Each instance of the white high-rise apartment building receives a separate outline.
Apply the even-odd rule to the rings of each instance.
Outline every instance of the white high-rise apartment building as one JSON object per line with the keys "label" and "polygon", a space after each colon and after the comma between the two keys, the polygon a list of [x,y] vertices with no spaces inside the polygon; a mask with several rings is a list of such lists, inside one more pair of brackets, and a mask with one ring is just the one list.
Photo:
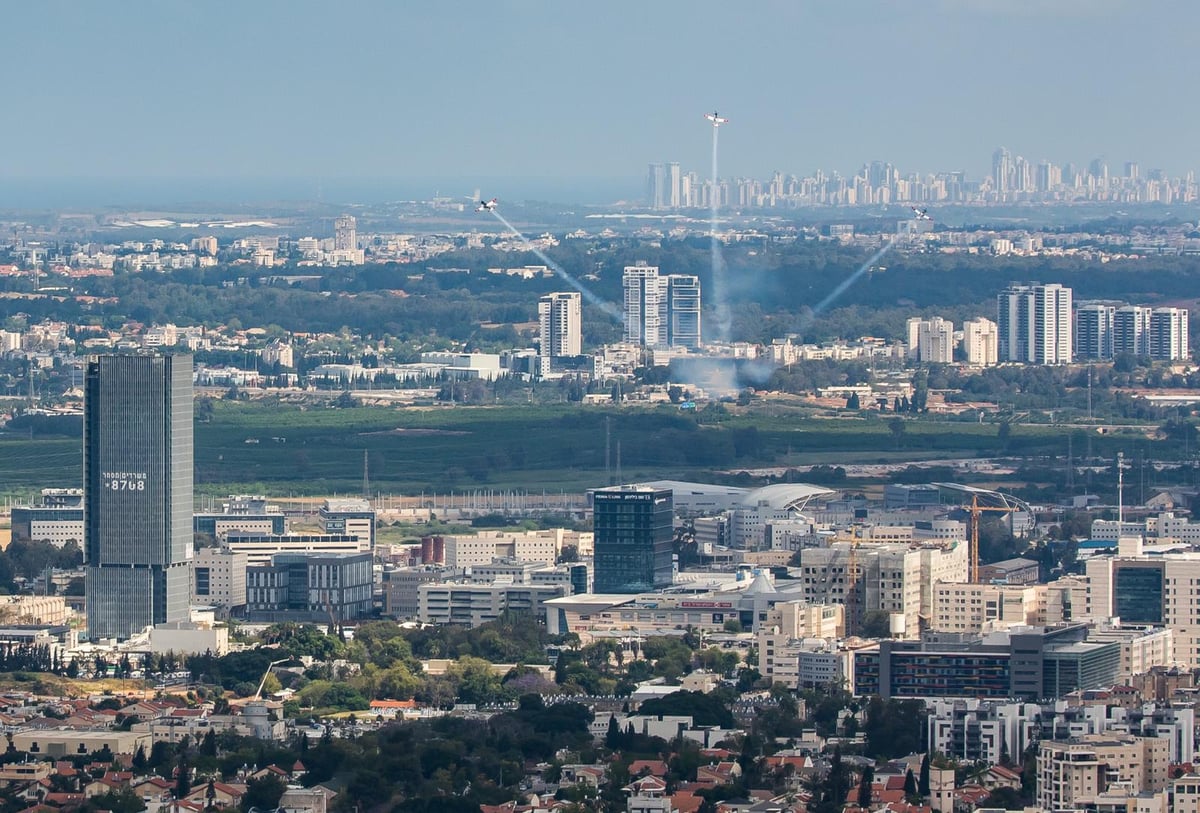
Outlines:
{"label": "white high-rise apartment building", "polygon": [[651,347],[665,345],[665,332],[660,319],[662,308],[661,302],[662,288],[660,284],[658,267],[651,267],[641,263],[624,268],[623,283],[624,341]]}
{"label": "white high-rise apartment building", "polygon": [[998,348],[998,336],[996,323],[985,318],[974,319],[963,322],[963,345],[967,363],[972,366],[983,367],[995,365],[998,360],[997,356]]}
{"label": "white high-rise apartment building", "polygon": [[1145,306],[1127,305],[1116,309],[1113,318],[1113,355],[1131,354],[1137,356],[1150,356],[1149,329],[1152,309]]}
{"label": "white high-rise apartment building", "polygon": [[701,342],[701,291],[698,277],[687,275],[660,275],[658,268],[640,264],[625,268],[623,277],[624,341],[651,347],[673,347],[698,348]]}
{"label": "white high-rise apartment building", "polygon": [[953,363],[954,333],[953,323],[940,317],[934,317],[928,320],[916,318],[907,321],[909,343],[908,352],[909,358],[924,363]]}
{"label": "white high-rise apartment building", "polygon": [[1186,360],[1190,357],[1189,338],[1189,312],[1186,308],[1162,307],[1151,311],[1149,326],[1149,354],[1152,359],[1166,361]]}
{"label": "white high-rise apartment building", "polygon": [[1082,304],[1076,311],[1075,320],[1075,335],[1076,357],[1080,359],[1093,359],[1100,360],[1113,358],[1113,329],[1115,309],[1113,305],[1098,303]]}
{"label": "white high-rise apartment building", "polygon": [[1069,363],[1073,357],[1072,290],[1058,284],[1012,285],[998,296],[998,355],[1000,361],[1019,362],[1048,365]]}
{"label": "white high-rise apartment building", "polygon": [[581,294],[577,292],[554,292],[541,297],[538,302],[540,353],[544,368],[554,358],[578,356],[582,353],[581,330]]}
{"label": "white high-rise apartment building", "polygon": [[918,350],[920,326],[924,320],[920,317],[912,317],[906,320],[906,338],[907,342],[906,349],[907,358],[914,361],[918,359]]}

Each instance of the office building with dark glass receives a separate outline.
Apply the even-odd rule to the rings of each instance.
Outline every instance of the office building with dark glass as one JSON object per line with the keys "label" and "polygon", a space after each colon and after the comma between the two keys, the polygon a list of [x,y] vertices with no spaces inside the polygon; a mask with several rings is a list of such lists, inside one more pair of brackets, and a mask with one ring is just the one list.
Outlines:
{"label": "office building with dark glass", "polygon": [[1164,587],[1166,563],[1162,560],[1150,561],[1120,561],[1112,568],[1112,599],[1114,615],[1120,618],[1123,623],[1162,625],[1164,618]]}
{"label": "office building with dark glass", "polygon": [[187,620],[190,594],[189,561],[192,544],[193,483],[193,424],[192,359],[188,355],[95,356],[88,361],[85,380],[84,463],[84,524],[88,634],[93,640],[103,638],[128,639],[150,625]]}
{"label": "office building with dark glass", "polygon": [[650,591],[670,586],[673,580],[672,551],[673,521],[672,491],[636,486],[597,489],[593,492],[594,566],[593,588],[596,593],[628,594]]}

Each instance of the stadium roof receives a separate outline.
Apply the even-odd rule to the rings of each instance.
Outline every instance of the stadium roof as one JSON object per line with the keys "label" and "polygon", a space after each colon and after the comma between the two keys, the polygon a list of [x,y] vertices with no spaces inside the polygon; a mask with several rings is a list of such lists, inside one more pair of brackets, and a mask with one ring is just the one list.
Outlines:
{"label": "stadium roof", "polygon": [[968,485],[951,483],[931,483],[946,495],[965,505],[976,499],[978,504],[982,508],[991,508],[1032,513],[1032,508],[1024,501],[1014,496],[997,491]]}
{"label": "stadium roof", "polygon": [[749,508],[765,505],[775,510],[800,510],[814,497],[837,493],[835,490],[819,486],[798,484],[775,484],[752,490],[742,498],[740,505]]}
{"label": "stadium roof", "polygon": [[659,489],[670,489],[676,494],[707,495],[722,495],[738,496],[747,493],[748,489],[741,487],[672,480],[658,480],[638,483],[635,485]]}

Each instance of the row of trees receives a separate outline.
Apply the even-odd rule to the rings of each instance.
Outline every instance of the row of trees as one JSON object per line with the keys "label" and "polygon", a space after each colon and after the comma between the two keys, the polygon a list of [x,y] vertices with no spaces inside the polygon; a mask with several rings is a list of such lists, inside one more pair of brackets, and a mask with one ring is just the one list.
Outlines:
{"label": "row of trees", "polygon": [[[100,320],[110,328],[125,321],[221,324],[235,318],[244,325],[277,325],[283,331],[336,331],[344,325],[356,325],[371,336],[417,337],[435,335],[475,347],[511,344],[514,337],[503,330],[480,330],[480,323],[511,324],[533,320],[538,296],[562,286],[558,278],[518,279],[481,272],[490,266],[542,261],[533,256],[480,250],[458,252],[416,265],[387,264],[325,269],[314,291],[281,283],[275,270],[254,271],[241,266],[178,270],[168,275],[120,274],[75,282],[79,291],[114,303],[100,306]],[[1193,258],[1163,256],[1106,263],[1101,269],[1081,258],[1036,258],[894,253],[886,273],[874,273],[845,292],[835,310],[814,317],[809,308],[857,270],[865,256],[864,250],[801,240],[793,243],[756,242],[725,247],[726,264],[738,283],[730,292],[734,339],[762,341],[797,332],[806,340],[863,335],[901,336],[912,306],[896,306],[899,301],[914,301],[958,321],[967,316],[992,313],[995,293],[1014,280],[1038,279],[1070,285],[1087,298],[1144,299],[1149,289],[1163,299],[1191,297],[1198,272]],[[677,273],[696,274],[705,289],[712,290],[710,249],[690,238],[651,245],[629,240],[569,240],[550,250],[553,259],[566,269],[587,269],[590,287],[600,298],[620,302],[621,268],[641,258]],[[34,319],[51,316],[72,321],[95,320],[97,305],[67,300],[0,300],[0,317],[23,313]],[[587,338],[598,343],[619,338],[620,324],[585,308]],[[0,280],[0,289],[24,289],[27,280]]]}

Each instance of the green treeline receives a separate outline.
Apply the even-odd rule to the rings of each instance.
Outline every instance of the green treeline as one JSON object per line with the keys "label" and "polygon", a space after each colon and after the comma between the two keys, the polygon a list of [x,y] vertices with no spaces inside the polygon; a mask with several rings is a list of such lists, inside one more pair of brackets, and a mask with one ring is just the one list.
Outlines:
{"label": "green treeline", "polygon": [[[421,264],[393,264],[321,269],[319,279],[296,284],[284,277],[307,269],[251,269],[241,266],[178,270],[168,275],[124,274],[73,282],[73,292],[116,300],[106,304],[82,303],[69,298],[32,300],[0,299],[0,319],[19,313],[116,327],[130,318],[144,323],[222,324],[235,320],[246,326],[277,324],[287,331],[337,331],[345,325],[364,334],[408,338],[444,337],[458,342],[503,343],[514,338],[504,330],[480,333],[480,323],[518,324],[535,319],[537,296],[563,287],[563,281],[553,276],[529,281],[485,272],[488,267],[541,264],[533,254],[488,251],[453,252]],[[1076,299],[1117,299],[1149,303],[1195,297],[1200,259],[1188,256],[1154,256],[1101,263],[1077,257],[994,257],[981,255],[892,252],[885,269],[866,276],[850,288],[832,310],[813,320],[807,311],[858,269],[867,252],[823,242],[772,243],[764,241],[727,246],[725,251],[735,339],[763,341],[796,331],[809,341],[862,334],[900,337],[904,319],[915,312],[938,312],[956,320],[973,315],[993,315],[996,294],[1013,281],[1059,282],[1074,287]],[[553,260],[590,287],[600,298],[620,302],[622,267],[642,259],[667,271],[698,275],[704,291],[713,291],[707,240],[687,239],[648,245],[629,240],[568,240],[548,252]],[[595,309],[585,307],[585,340],[593,345],[618,338],[619,326]],[[26,290],[28,280],[0,279],[0,292]]]}

